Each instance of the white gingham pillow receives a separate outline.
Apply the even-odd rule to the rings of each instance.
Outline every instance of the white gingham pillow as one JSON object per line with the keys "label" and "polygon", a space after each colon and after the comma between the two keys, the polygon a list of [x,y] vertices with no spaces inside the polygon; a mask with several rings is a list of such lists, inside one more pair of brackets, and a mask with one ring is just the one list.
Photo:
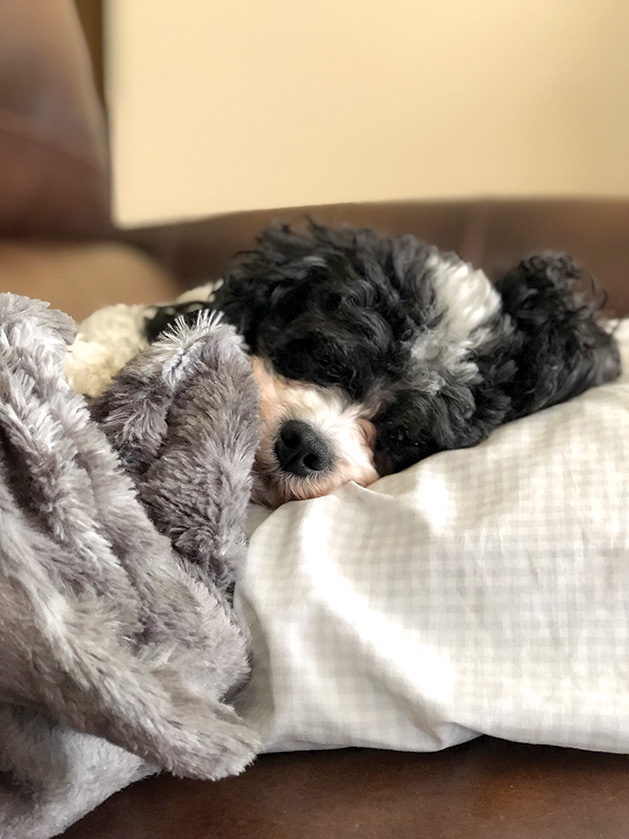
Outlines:
{"label": "white gingham pillow", "polygon": [[[591,391],[572,401],[501,428],[478,448],[440,454],[365,489],[350,485],[331,497],[285,505],[261,522],[252,535],[248,566],[237,591],[237,606],[251,627],[254,667],[252,680],[239,699],[239,710],[260,730],[268,751],[357,745],[421,751],[439,749],[485,733],[509,739],[629,753],[629,375],[625,373],[620,381]],[[629,324],[623,323],[619,331],[625,369],[629,370]]]}

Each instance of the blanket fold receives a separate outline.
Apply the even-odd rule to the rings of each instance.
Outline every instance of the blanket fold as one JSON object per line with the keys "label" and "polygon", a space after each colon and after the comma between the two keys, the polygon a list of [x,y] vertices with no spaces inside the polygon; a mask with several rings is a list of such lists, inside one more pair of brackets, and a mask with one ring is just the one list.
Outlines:
{"label": "blanket fold", "polygon": [[0,837],[36,839],[55,835],[118,788],[159,769],[196,778],[216,778],[242,770],[257,751],[256,737],[224,701],[248,674],[247,643],[234,617],[229,596],[244,554],[244,526],[251,468],[258,437],[256,391],[245,356],[232,329],[212,319],[167,335],[131,364],[92,408],[68,387],[63,372],[64,358],[75,329],[71,319],[39,302],[3,293],[0,302]]}

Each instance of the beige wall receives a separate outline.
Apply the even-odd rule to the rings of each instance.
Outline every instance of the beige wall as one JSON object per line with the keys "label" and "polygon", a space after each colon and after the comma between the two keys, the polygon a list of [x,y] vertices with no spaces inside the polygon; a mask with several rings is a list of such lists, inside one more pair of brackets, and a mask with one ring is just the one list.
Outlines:
{"label": "beige wall", "polygon": [[629,194],[629,0],[107,0],[107,85],[111,119],[117,215],[123,224],[258,208],[350,201],[479,195],[564,194]]}

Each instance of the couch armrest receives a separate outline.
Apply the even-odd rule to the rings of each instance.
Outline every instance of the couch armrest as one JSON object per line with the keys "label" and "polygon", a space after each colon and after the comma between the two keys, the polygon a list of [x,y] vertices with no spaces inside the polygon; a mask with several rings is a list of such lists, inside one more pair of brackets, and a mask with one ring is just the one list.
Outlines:
{"label": "couch armrest", "polygon": [[100,236],[110,231],[108,157],[103,113],[95,90],[89,57],[73,0],[5,0],[0,6],[0,197],[0,233],[13,235],[80,236]]}

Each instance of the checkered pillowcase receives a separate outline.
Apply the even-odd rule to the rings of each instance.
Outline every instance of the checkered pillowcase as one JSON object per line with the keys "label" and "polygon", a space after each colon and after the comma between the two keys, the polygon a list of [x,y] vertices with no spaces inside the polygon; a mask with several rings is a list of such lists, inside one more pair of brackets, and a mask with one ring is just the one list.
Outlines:
{"label": "checkered pillowcase", "polygon": [[[617,382],[591,391],[573,401],[503,427],[478,448],[439,454],[400,474],[383,479],[366,489],[350,485],[331,497],[288,504],[261,521],[253,532],[247,570],[237,590],[237,606],[250,625],[254,656],[253,678],[239,699],[239,710],[261,731],[267,750],[310,749],[353,745],[422,751],[436,750],[485,733],[516,740],[629,753],[629,372]],[[625,367],[629,371],[629,322],[619,328]]]}

